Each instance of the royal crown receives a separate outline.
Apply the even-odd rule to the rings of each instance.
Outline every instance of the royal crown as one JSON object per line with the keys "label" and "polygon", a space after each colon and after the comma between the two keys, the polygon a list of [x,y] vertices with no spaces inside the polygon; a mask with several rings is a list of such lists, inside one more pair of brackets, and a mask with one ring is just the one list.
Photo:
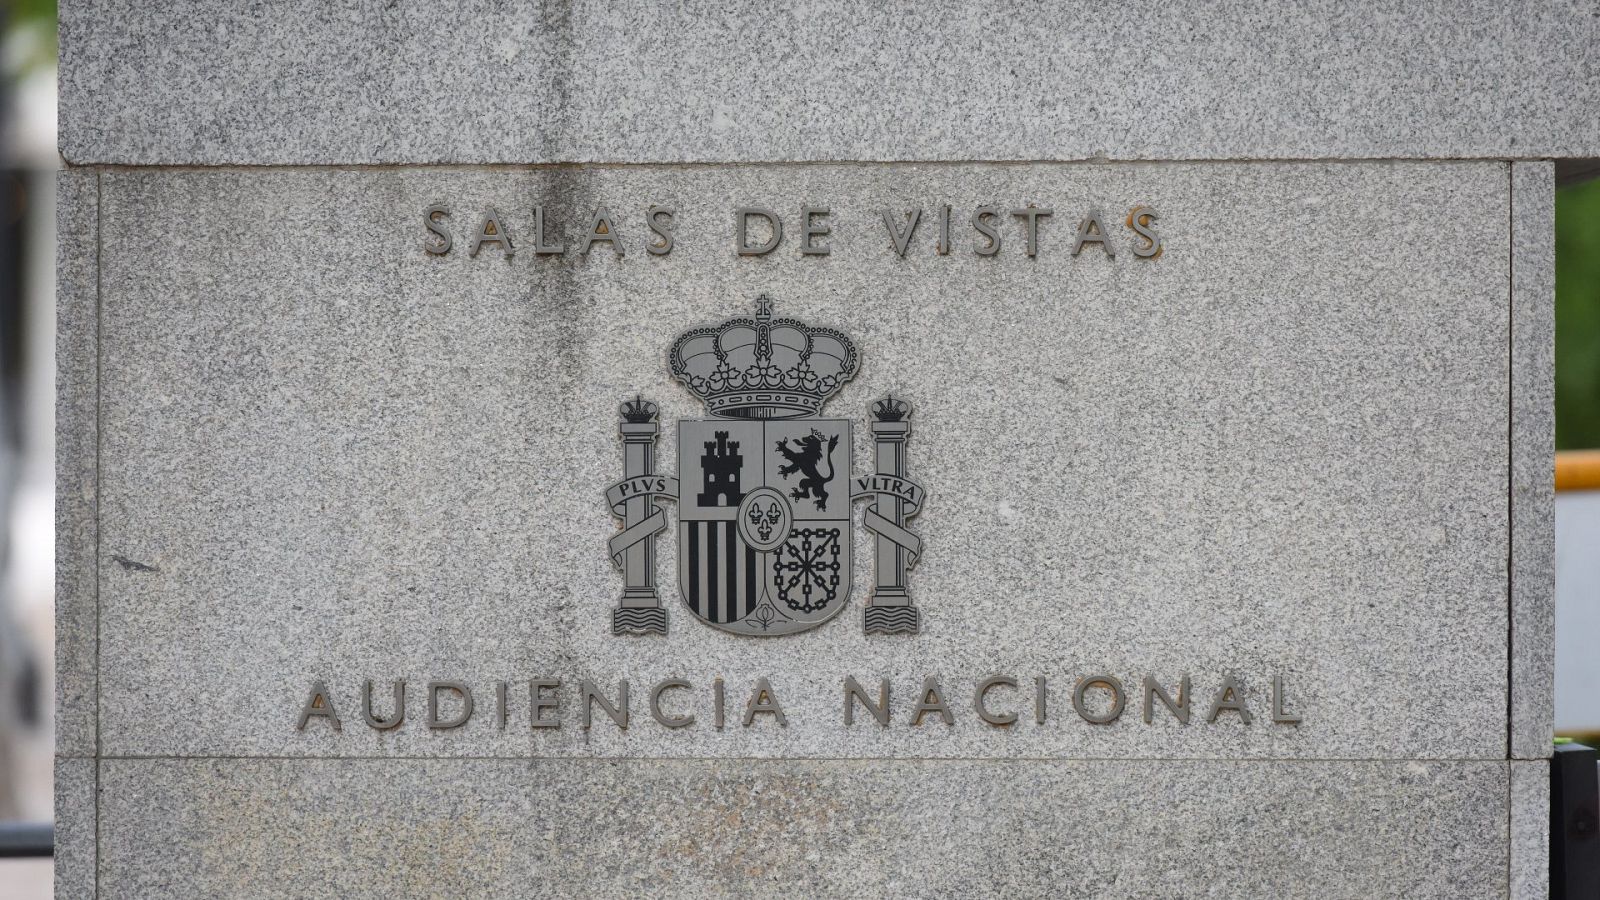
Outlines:
{"label": "royal crown", "polygon": [[625,401],[620,407],[619,411],[624,421],[631,424],[644,424],[653,421],[656,417],[659,408],[655,403],[645,400],[640,396],[636,396],[633,400]]}
{"label": "royal crown", "polygon": [[859,361],[853,342],[838,330],[810,326],[797,320],[772,317],[772,300],[764,295],[758,299],[756,316],[730,319],[718,326],[694,329],[680,335],[669,353],[673,374],[699,396],[713,416],[740,419],[785,419],[817,414],[826,400],[856,374]]}

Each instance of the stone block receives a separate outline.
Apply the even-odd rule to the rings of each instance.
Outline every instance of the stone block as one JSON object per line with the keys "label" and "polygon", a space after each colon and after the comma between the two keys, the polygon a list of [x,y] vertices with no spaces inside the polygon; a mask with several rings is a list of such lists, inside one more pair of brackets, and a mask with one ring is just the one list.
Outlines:
{"label": "stone block", "polygon": [[125,0],[67,0],[61,8],[61,148],[73,163],[247,165],[622,162],[691,162],[1600,157],[1600,137],[1587,114],[1600,87],[1600,24],[1586,0],[1412,4],[1382,12],[1353,3],[1102,5],[1059,14],[1036,4],[867,4],[830,0],[784,5],[654,2],[619,5],[590,0],[528,6],[493,3],[341,5],[302,0],[265,6],[206,0],[154,4]]}
{"label": "stone block", "polygon": [[1542,900],[1550,895],[1550,825],[1551,805],[1550,762],[1545,759],[1532,760],[1515,760],[1510,762],[1510,887],[1512,900]]}
{"label": "stone block", "polygon": [[983,897],[1175,897],[1224,893],[1231,898],[1506,897],[1506,763],[1498,762],[1077,761],[537,760],[128,760],[103,763],[102,896],[349,897],[785,896],[970,898]]}
{"label": "stone block", "polygon": [[97,765],[94,759],[58,757],[55,763],[55,817],[54,896],[66,900],[96,897],[97,849]]}
{"label": "stone block", "polygon": [[98,466],[98,176],[96,172],[68,171],[57,175],[56,520],[56,753],[63,756],[91,756],[96,753],[97,729],[97,488]]}
{"label": "stone block", "polygon": [[1516,163],[1512,165],[1512,226],[1511,589],[1511,708],[1510,757],[1542,759],[1551,755],[1554,726],[1554,624],[1555,608],[1554,489],[1554,330],[1554,209],[1555,197],[1553,164],[1546,162]]}
{"label": "stone block", "polygon": [[[1221,758],[1505,757],[1507,645],[1508,173],[1505,163],[1375,163],[956,166],[644,167],[502,171],[106,172],[104,180],[101,489],[102,738],[106,755]],[[657,573],[671,621],[666,639],[613,637],[610,618],[622,585],[603,548],[616,526],[601,496],[622,475],[616,404],[638,391],[662,404],[661,469],[676,470],[675,422],[704,413],[664,364],[672,339],[691,326],[749,312],[765,292],[783,314],[839,328],[859,342],[863,369],[824,412],[856,419],[856,470],[867,469],[866,408],[888,390],[916,404],[908,468],[931,492],[917,523],[927,549],[910,582],[925,624],[915,638],[864,637],[856,610],[808,633],[767,642],[702,627],[676,598],[675,535],[665,536]],[[731,246],[735,206],[829,205],[831,256],[800,256],[793,236],[768,257],[738,257]],[[1241,679],[1256,721],[1141,722],[1137,686],[1150,673],[1172,686],[1188,672],[1202,713],[1227,675]],[[973,685],[991,673],[1050,679],[1051,718],[997,731],[970,714]],[[792,726],[711,727],[711,679],[721,676],[739,707],[762,675],[778,690]],[[964,215],[983,204],[1011,208],[1052,206],[1030,258],[1011,219],[999,255],[979,256]],[[634,687],[633,726],[577,728],[574,684],[583,677]],[[1131,690],[1125,715],[1095,727],[1072,714],[1072,684],[1093,673],[1114,673]],[[458,730],[422,726],[428,679],[465,679],[477,692],[480,713]],[[893,681],[893,724],[841,724],[842,678]],[[360,723],[360,685],[408,678],[408,723],[381,733]],[[676,701],[700,718],[681,731],[656,726],[643,709],[647,686],[674,675],[695,684]],[[563,678],[562,729],[528,729],[525,679]],[[1157,208],[1166,249],[1158,259],[1135,259],[1122,217],[1136,203]],[[909,726],[910,702],[927,675],[941,679],[958,721]],[[574,247],[593,208],[612,209],[627,256]],[[1079,216],[1101,207],[1121,253],[1069,252]],[[294,727],[315,680],[328,681],[345,727]],[[644,210],[654,203],[678,209],[672,254],[645,253]],[[467,235],[496,206],[520,251],[508,260],[494,243],[470,256]],[[928,216],[903,259],[893,250],[881,213],[917,207]],[[423,208],[450,203],[451,254],[424,252]],[[542,202],[567,254],[532,253],[532,207]],[[1267,688],[1281,675],[1300,726],[1272,725]],[[959,211],[952,253],[936,254],[933,218],[942,203]],[[856,529],[856,608],[870,583],[868,535]],[[513,683],[506,727],[489,712],[497,680]],[[1001,688],[999,705],[1028,702]]]}

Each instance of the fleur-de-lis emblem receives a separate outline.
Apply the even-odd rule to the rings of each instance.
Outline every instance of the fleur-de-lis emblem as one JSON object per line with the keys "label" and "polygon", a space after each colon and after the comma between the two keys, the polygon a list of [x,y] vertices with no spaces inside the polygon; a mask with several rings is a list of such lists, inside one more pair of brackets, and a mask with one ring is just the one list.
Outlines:
{"label": "fleur-de-lis emblem", "polygon": [[749,520],[763,542],[770,541],[773,529],[782,520],[782,511],[775,501],[769,503],[764,511],[760,502],[751,504],[748,515]]}

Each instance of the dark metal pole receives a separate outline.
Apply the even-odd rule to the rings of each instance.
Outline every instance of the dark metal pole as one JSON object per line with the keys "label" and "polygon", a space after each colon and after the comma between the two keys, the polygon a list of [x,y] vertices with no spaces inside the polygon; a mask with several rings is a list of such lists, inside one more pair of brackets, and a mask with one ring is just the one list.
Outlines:
{"label": "dark metal pole", "polygon": [[1557,745],[1551,762],[1550,895],[1553,900],[1597,900],[1600,896],[1600,775],[1597,771],[1597,754],[1594,749],[1578,744]]}
{"label": "dark metal pole", "polygon": [[29,823],[0,823],[0,858],[49,857],[53,856],[53,826],[49,824]]}

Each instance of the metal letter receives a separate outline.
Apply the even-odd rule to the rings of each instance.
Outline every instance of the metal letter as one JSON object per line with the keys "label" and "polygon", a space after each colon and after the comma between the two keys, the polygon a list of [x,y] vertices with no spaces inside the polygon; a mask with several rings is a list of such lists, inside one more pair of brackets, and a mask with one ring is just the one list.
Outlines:
{"label": "metal letter", "polygon": [[1284,695],[1282,675],[1275,675],[1273,679],[1272,696],[1272,721],[1276,724],[1299,724],[1303,721],[1301,716],[1288,714],[1284,709],[1283,700]]}
{"label": "metal letter", "polygon": [[943,205],[940,210],[939,223],[939,234],[936,249],[937,255],[948,255],[951,249],[950,238],[951,206]]}
{"label": "metal letter", "polygon": [[1150,675],[1146,675],[1143,680],[1144,695],[1143,702],[1143,719],[1146,724],[1153,724],[1153,699],[1158,698],[1176,716],[1181,723],[1187,725],[1190,720],[1190,704],[1191,680],[1189,674],[1183,674],[1180,684],[1176,704],[1160,684]]}
{"label": "metal letter", "polygon": [[[433,681],[428,684],[428,701],[427,726],[431,729],[451,729],[464,724],[470,717],[474,708],[473,697],[470,690],[464,683],[456,681]],[[462,706],[457,716],[449,720],[440,720],[438,713],[438,699],[440,690],[452,690],[459,694],[462,700]]]}
{"label": "metal letter", "polygon": [[366,724],[377,730],[389,730],[397,727],[403,723],[405,715],[405,682],[403,679],[392,682],[392,690],[394,713],[388,718],[377,716],[372,710],[372,694],[373,682],[369,680],[364,681],[363,700],[363,714]]}
{"label": "metal letter", "polygon": [[786,718],[779,702],[766,677],[762,677],[757,679],[743,718],[742,726],[749,727],[757,713],[769,713],[774,715],[778,726],[787,727]]}
{"label": "metal letter", "polygon": [[558,242],[551,244],[545,244],[545,237],[546,230],[545,221],[545,210],[542,205],[534,207],[535,231],[535,239],[534,252],[538,255],[559,255],[564,253],[564,245]]}
{"label": "metal letter", "polygon": [[425,208],[425,227],[440,239],[438,241],[424,240],[423,247],[427,253],[438,255],[444,255],[450,252],[453,245],[452,235],[440,225],[441,218],[451,215],[449,206],[437,204]]}
{"label": "metal letter", "polygon": [[497,706],[496,722],[499,728],[504,730],[507,720],[507,682],[501,681],[496,684]]}
{"label": "metal letter", "polygon": [[1247,709],[1241,696],[1241,687],[1233,676],[1224,676],[1222,687],[1218,692],[1209,712],[1208,723],[1215,723],[1222,710],[1230,710],[1238,712],[1243,723],[1248,726],[1253,718]]}
{"label": "metal letter", "polygon": [[625,256],[625,250],[615,231],[615,226],[607,207],[602,206],[597,208],[592,218],[580,250],[581,255],[588,255],[593,243],[605,241],[611,243],[616,257]]}
{"label": "metal letter", "polygon": [[802,221],[802,227],[800,251],[800,255],[830,255],[831,247],[824,245],[813,246],[812,238],[831,234],[831,227],[812,223],[812,216],[829,216],[830,210],[826,207],[802,207],[801,211]]}
{"label": "metal letter", "polygon": [[1146,206],[1137,206],[1130,213],[1127,219],[1128,226],[1147,242],[1142,245],[1136,243],[1133,249],[1135,256],[1141,258],[1155,258],[1161,255],[1163,248],[1163,241],[1152,226],[1159,214],[1153,208]]}
{"label": "metal letter", "polygon": [[919,700],[914,709],[911,723],[913,727],[920,726],[923,716],[929,712],[937,712],[947,726],[953,726],[954,719],[940,692],[936,679],[930,676],[925,678]]}
{"label": "metal letter", "polygon": [[996,714],[989,711],[985,705],[985,696],[987,691],[994,686],[1001,685],[1017,688],[1018,684],[1017,680],[1008,676],[994,675],[986,678],[979,682],[974,695],[974,707],[980,719],[992,725],[999,726],[1008,726],[1015,723],[1018,717],[1015,713],[1009,713]]}
{"label": "metal letter", "polygon": [[998,218],[1000,213],[996,207],[979,207],[972,215],[970,221],[973,227],[979,232],[987,237],[989,242],[986,246],[978,246],[974,248],[978,255],[991,256],[999,252],[1001,245],[1001,237],[995,227],[985,222],[985,217]]}
{"label": "metal letter", "polygon": [[554,678],[530,679],[530,727],[535,728],[560,728],[559,716],[546,718],[542,712],[547,709],[559,710],[559,697],[546,698],[542,694],[543,689],[558,689],[561,682]]}
{"label": "metal letter", "polygon": [[1035,723],[1041,725],[1045,723],[1047,707],[1046,678],[1038,675],[1035,679]]}
{"label": "metal letter", "polygon": [[475,258],[484,243],[500,243],[505,258],[509,259],[513,257],[515,251],[509,234],[501,223],[496,210],[491,207],[487,212],[474,237],[468,255]]}
{"label": "metal letter", "polygon": [[670,728],[679,728],[692,725],[694,721],[694,715],[673,717],[665,715],[660,706],[660,698],[664,690],[671,688],[691,688],[690,683],[685,680],[673,678],[665,680],[657,684],[651,689],[648,700],[649,710],[653,719],[663,726]]}
{"label": "metal letter", "polygon": [[315,681],[311,693],[301,711],[297,725],[298,730],[304,730],[310,718],[315,717],[328,719],[336,732],[342,730],[341,722],[334,709],[332,700],[323,681]]}
{"label": "metal letter", "polygon": [[1049,208],[1028,207],[1020,209],[1012,210],[1012,215],[1024,219],[1024,223],[1026,246],[1026,256],[1035,258],[1037,247],[1037,232],[1038,226],[1037,219],[1041,216],[1048,216],[1053,214],[1053,210]]}
{"label": "metal letter", "polygon": [[[778,246],[781,241],[783,232],[781,220],[773,210],[757,207],[743,207],[735,209],[736,225],[736,245],[739,256],[763,255],[770,252]],[[747,239],[747,221],[750,216],[762,216],[769,221],[772,233],[768,242],[760,246],[749,246]]]}
{"label": "metal letter", "polygon": [[[661,242],[647,242],[646,247],[648,253],[654,255],[668,255],[674,247],[674,235],[670,226],[675,216],[675,210],[671,207],[651,206],[647,212],[647,224],[651,231],[662,238]],[[657,216],[666,216],[669,221],[665,224],[658,222]]]}
{"label": "metal letter", "polygon": [[582,679],[580,683],[581,705],[582,710],[581,727],[588,730],[591,726],[592,704],[597,701],[614,723],[624,730],[628,727],[629,710],[628,699],[628,682],[624,679],[619,682],[619,697],[617,706],[613,706],[590,679]]}
{"label": "metal letter", "polygon": [[848,726],[853,725],[855,700],[859,700],[877,721],[881,726],[889,725],[889,705],[890,687],[888,678],[880,679],[879,702],[875,705],[857,681],[851,675],[844,678],[844,724]]}
{"label": "metal letter", "polygon": [[[1076,711],[1084,720],[1094,724],[1108,724],[1120,717],[1125,705],[1125,698],[1121,681],[1110,675],[1090,675],[1080,680],[1075,687],[1073,695],[1073,705]],[[1096,684],[1102,685],[1112,692],[1112,707],[1107,713],[1100,715],[1091,714],[1084,704],[1084,696],[1087,689]]]}
{"label": "metal letter", "polygon": [[919,207],[910,211],[907,215],[905,226],[903,230],[899,227],[895,217],[890,210],[882,210],[882,217],[891,238],[892,244],[897,254],[903,258],[906,254],[909,242],[920,220],[921,211]]}
{"label": "metal letter", "polygon": [[1085,243],[1098,243],[1104,251],[1107,257],[1115,258],[1115,250],[1108,240],[1105,229],[1098,211],[1091,209],[1087,215],[1080,221],[1071,255],[1077,257]]}

